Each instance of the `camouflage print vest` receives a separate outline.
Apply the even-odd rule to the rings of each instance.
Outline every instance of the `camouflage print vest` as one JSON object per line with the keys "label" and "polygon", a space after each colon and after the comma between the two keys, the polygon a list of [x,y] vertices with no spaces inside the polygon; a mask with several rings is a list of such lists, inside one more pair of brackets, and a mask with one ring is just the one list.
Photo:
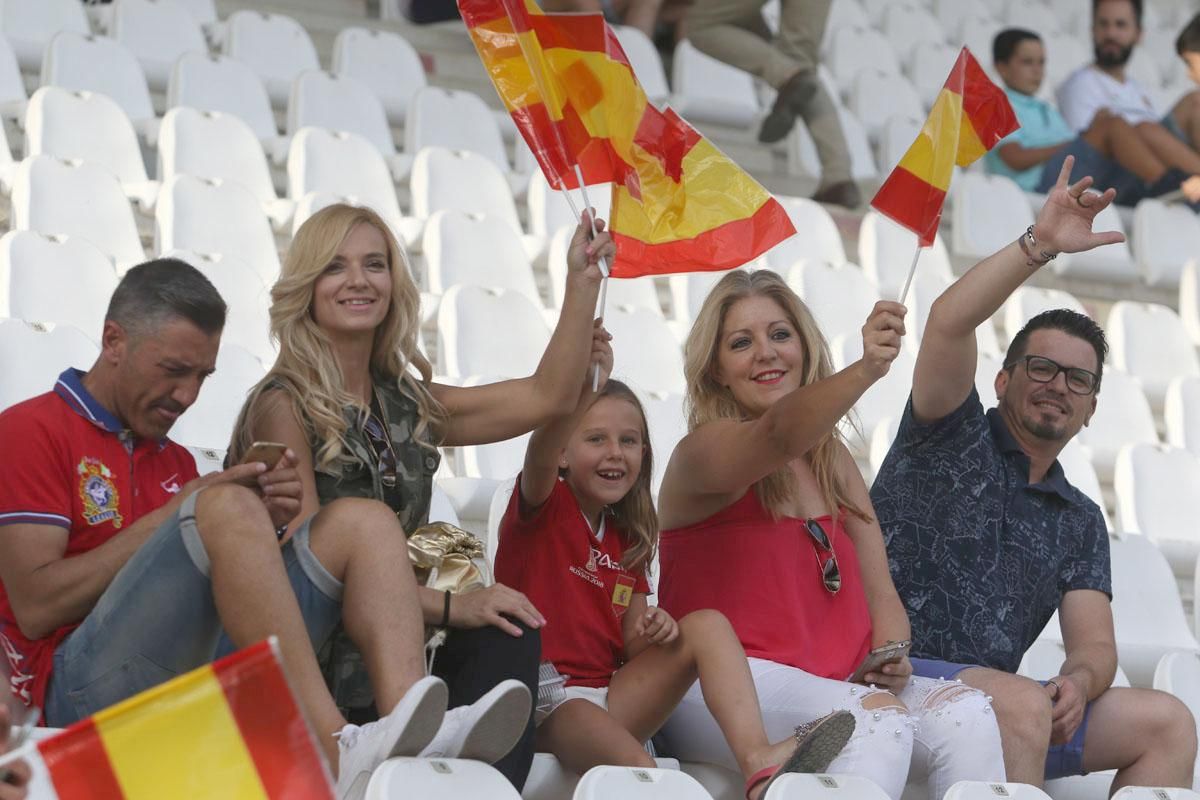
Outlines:
{"label": "camouflage print vest", "polygon": [[[396,480],[382,474],[379,463],[364,431],[358,410],[352,407],[345,411],[348,426],[344,444],[351,458],[338,472],[316,471],[316,487],[321,507],[341,497],[362,497],[382,500],[395,511],[405,531],[411,531],[427,523],[434,475],[440,463],[440,453],[426,444],[419,443],[413,434],[418,422],[418,405],[395,384],[376,381],[374,413],[382,418],[389,433],[397,463]],[[362,656],[340,626],[318,654],[323,673],[336,703],[343,713],[357,721],[367,719],[373,703],[373,694]],[[315,441],[310,443],[314,454],[320,445]]]}

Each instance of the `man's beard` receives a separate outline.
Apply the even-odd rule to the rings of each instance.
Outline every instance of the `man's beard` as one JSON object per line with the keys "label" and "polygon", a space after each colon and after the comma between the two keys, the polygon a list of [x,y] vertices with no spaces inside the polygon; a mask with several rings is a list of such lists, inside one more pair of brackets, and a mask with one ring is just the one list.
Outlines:
{"label": "man's beard", "polygon": [[1110,43],[1104,43],[1094,47],[1095,59],[1098,66],[1108,68],[1124,66],[1130,59],[1134,46],[1123,47],[1117,46],[1117,50],[1115,53],[1109,50],[1105,50],[1105,45]]}

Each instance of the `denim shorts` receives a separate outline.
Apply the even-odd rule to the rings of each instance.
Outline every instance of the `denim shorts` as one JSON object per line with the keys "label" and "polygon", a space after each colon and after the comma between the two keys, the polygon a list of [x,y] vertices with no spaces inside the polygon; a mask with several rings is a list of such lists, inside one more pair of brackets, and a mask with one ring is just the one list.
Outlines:
{"label": "denim shorts", "polygon": [[[1050,746],[1047,752],[1045,771],[1045,780],[1088,774],[1083,768],[1083,748],[1092,706],[1090,701],[1085,708],[1083,719],[1070,740],[1063,744]],[[914,674],[921,677],[953,680],[964,670],[975,666],[932,659],[910,658]]]}
{"label": "denim shorts", "polygon": [[[45,725],[63,727],[154,686],[211,662],[222,628],[212,594],[210,561],[196,526],[195,509],[198,492],[185,500],[177,513],[163,523],[119,571],[87,617],[56,649],[44,707]],[[281,551],[282,561],[312,641],[324,642],[341,618],[342,585],[320,563],[309,547],[311,518],[302,524]]]}
{"label": "denim shorts", "polygon": [[1148,195],[1147,186],[1137,175],[1122,167],[1114,160],[1107,158],[1080,136],[1060,147],[1044,164],[1035,190],[1040,193],[1048,193],[1056,183],[1064,161],[1068,155],[1074,156],[1075,160],[1070,179],[1073,182],[1089,175],[1093,178],[1093,187],[1100,192],[1112,188],[1116,190],[1115,203],[1122,205],[1132,206]]}

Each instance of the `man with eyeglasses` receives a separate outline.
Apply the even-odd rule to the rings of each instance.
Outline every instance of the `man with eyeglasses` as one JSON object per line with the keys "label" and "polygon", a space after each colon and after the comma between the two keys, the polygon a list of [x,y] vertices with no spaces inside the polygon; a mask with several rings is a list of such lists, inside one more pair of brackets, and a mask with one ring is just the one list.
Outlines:
{"label": "man with eyeglasses", "polygon": [[[1107,346],[1103,331],[1089,317],[1063,309],[1038,314],[1014,338],[994,383],[998,407],[985,412],[974,383],[977,358],[975,332],[1033,272],[1060,253],[1079,252],[1124,239],[1119,233],[1093,233],[1093,220],[1112,200],[1115,192],[1089,193],[1090,177],[1068,184],[1073,159],[1069,158],[1035,223],[1014,242],[969,270],[932,305],[922,338],[910,397],[895,440],[870,492],[887,544],[892,576],[911,619],[913,674],[962,681],[991,695],[1001,731],[1008,780],[1040,785],[1047,779],[1116,768],[1113,790],[1129,784],[1191,787],[1197,732],[1188,708],[1168,694],[1150,690],[1110,688],[1117,665],[1112,616],[1108,535],[1099,506],[1068,482],[1056,457],[1095,412]],[[1042,683],[1015,674],[1023,656],[1057,609],[1067,655],[1057,675]]]}

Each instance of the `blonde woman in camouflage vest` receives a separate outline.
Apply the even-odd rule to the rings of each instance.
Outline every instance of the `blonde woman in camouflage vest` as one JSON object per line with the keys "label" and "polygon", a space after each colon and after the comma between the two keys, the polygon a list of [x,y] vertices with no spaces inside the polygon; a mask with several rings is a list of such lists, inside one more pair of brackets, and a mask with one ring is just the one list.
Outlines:
{"label": "blonde woman in camouflage vest", "polygon": [[[592,349],[594,311],[600,282],[599,258],[616,252],[605,231],[592,241],[581,225],[570,244],[568,281],[559,322],[534,375],[468,389],[431,383],[431,366],[416,344],[420,320],[419,297],[404,254],[386,224],[371,210],[338,204],[317,212],[298,229],[272,294],[271,332],[279,344],[279,357],[265,378],[251,391],[237,424],[228,455],[235,464],[254,441],[284,442],[297,454],[303,489],[302,509],[293,526],[336,498],[359,497],[384,502],[396,513],[396,536],[427,523],[433,476],[441,459],[437,447],[483,444],[519,436],[573,409]],[[451,711],[426,754],[491,761],[520,790],[532,760],[532,719],[523,687],[518,698],[497,683],[516,678],[536,696],[542,616],[523,594],[499,585],[456,597],[419,586],[419,602],[426,624],[451,626],[446,644],[438,650],[433,671],[449,683]],[[375,665],[363,664],[344,636],[335,636],[332,644],[317,642],[338,702],[354,721],[373,718],[369,684],[359,678]]]}

